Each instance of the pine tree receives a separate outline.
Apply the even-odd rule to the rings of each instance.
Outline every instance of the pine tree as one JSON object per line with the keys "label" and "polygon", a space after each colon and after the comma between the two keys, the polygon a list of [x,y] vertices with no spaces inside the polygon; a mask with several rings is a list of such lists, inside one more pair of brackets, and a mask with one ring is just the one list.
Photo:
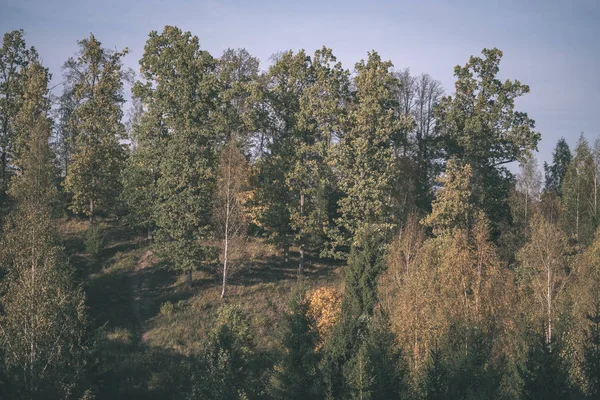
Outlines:
{"label": "pine tree", "polygon": [[552,157],[553,161],[551,165],[545,163],[544,167],[545,175],[545,191],[557,193],[558,195],[562,194],[561,187],[562,189],[563,179],[566,173],[572,157],[569,147],[565,139],[561,137],[555,147]]}
{"label": "pine tree", "polygon": [[583,353],[583,369],[587,382],[587,394],[589,398],[596,399],[600,396],[600,300],[596,289],[595,310],[586,316],[588,322],[588,326],[585,338]]}
{"label": "pine tree", "polygon": [[317,349],[318,341],[318,333],[315,328],[315,322],[309,315],[308,301],[305,297],[305,291],[301,288],[296,288],[292,294],[289,305],[289,311],[284,315],[282,337],[283,352],[281,361],[276,365],[271,380],[270,391],[275,399],[314,399],[323,398],[324,394],[320,386],[321,380],[319,373],[319,361],[320,355]]}
{"label": "pine tree", "polygon": [[437,345],[430,350],[430,357],[427,372],[425,379],[425,391],[427,400],[443,400],[448,398],[448,390],[449,380],[448,373],[443,356],[442,350]]}
{"label": "pine tree", "polygon": [[23,70],[25,85],[22,105],[15,119],[18,136],[18,159],[13,160],[18,167],[19,173],[11,182],[10,193],[17,206],[8,217],[4,230],[4,237],[0,246],[0,266],[5,274],[0,321],[0,345],[2,350],[3,374],[9,382],[5,395],[9,398],[64,398],[77,393],[85,372],[85,328],[86,318],[83,292],[72,283],[72,271],[59,245],[54,221],[57,194],[52,154],[48,145],[53,126],[48,115],[49,107],[47,84],[49,79],[47,71],[37,62],[32,62]]}
{"label": "pine tree", "polygon": [[204,399],[208,398],[218,400],[253,398],[257,376],[253,376],[252,363],[254,355],[253,342],[247,317],[242,309],[238,306],[225,306],[219,310],[216,323],[209,335],[209,339],[200,364],[192,377],[192,390],[189,399]]}
{"label": "pine tree", "polygon": [[72,113],[71,122],[75,135],[71,165],[65,181],[65,189],[73,195],[71,209],[76,212],[82,212],[89,217],[90,227],[94,226],[94,219],[99,209],[111,209],[120,192],[120,174],[123,164],[125,153],[120,141],[125,136],[125,128],[121,122],[122,114],[121,106],[125,101],[123,94],[123,78],[121,68],[121,58],[127,54],[127,49],[121,52],[111,52],[101,47],[101,43],[92,34],[89,38],[79,41],[80,52],[77,58],[71,58],[65,63],[66,77],[72,84],[77,105]]}

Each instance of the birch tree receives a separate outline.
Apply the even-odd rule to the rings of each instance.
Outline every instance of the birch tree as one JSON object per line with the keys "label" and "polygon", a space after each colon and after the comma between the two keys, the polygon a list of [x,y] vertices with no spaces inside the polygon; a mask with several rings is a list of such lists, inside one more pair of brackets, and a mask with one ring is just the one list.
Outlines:
{"label": "birch tree", "polygon": [[561,217],[563,229],[567,234],[583,244],[588,244],[592,241],[595,232],[594,203],[594,183],[595,185],[594,163],[590,148],[586,139],[581,135],[578,141],[574,156],[569,164],[562,183],[562,212]]}
{"label": "birch tree", "polygon": [[249,166],[239,146],[235,141],[231,140],[222,151],[218,173],[213,210],[213,219],[216,229],[217,236],[221,243],[222,281],[221,299],[225,297],[227,279],[235,262],[241,262],[244,244],[244,240],[246,236],[248,223],[247,215],[244,207],[249,191]]}
{"label": "birch tree", "polygon": [[48,115],[49,107],[47,86],[48,72],[38,62],[28,64],[24,72],[25,87],[23,104],[16,118],[18,137],[18,159],[14,160],[20,170],[11,182],[9,193],[16,204],[16,208],[8,217],[3,230],[4,237],[0,244],[0,267],[3,273],[0,324],[0,345],[5,377],[11,384],[6,398],[66,398],[76,393],[85,368],[85,331],[86,317],[83,291],[72,283],[72,270],[59,245],[54,218],[57,194],[53,163],[53,155],[48,144],[53,126]]}
{"label": "birch tree", "polygon": [[566,238],[559,228],[538,215],[532,222],[532,231],[528,242],[521,250],[518,256],[520,264],[519,271],[525,293],[529,295],[531,308],[538,317],[544,322],[546,342],[550,344],[553,339],[553,329],[558,312],[558,305],[565,292],[565,288],[569,279],[569,270],[567,266],[565,254]]}

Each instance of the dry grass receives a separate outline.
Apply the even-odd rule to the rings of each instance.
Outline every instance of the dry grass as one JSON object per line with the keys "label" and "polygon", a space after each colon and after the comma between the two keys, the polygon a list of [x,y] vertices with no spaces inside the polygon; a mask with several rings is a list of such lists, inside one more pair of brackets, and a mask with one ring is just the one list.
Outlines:
{"label": "dry grass", "polygon": [[[220,298],[221,288],[218,270],[194,272],[194,289],[186,290],[183,275],[168,269],[151,254],[151,243],[116,220],[98,220],[98,226],[103,230],[105,247],[96,260],[85,253],[83,241],[88,221],[69,219],[62,222],[60,229],[67,251],[80,276],[87,294],[91,326],[96,332],[97,351],[99,355],[99,398],[125,397],[138,398],[171,398],[170,385],[174,385],[183,361],[201,352],[221,306],[225,304],[238,304],[247,312],[256,343],[256,350],[268,360],[271,353],[277,350],[279,341],[278,330],[282,316],[287,308],[289,296],[297,282],[295,261],[283,266],[281,252],[270,244],[255,239],[247,241],[244,252],[247,258],[230,278],[225,299]],[[305,269],[305,285],[310,288],[341,285],[341,266],[308,260]],[[173,310],[169,314],[160,312],[161,306],[168,302],[173,303]]]}

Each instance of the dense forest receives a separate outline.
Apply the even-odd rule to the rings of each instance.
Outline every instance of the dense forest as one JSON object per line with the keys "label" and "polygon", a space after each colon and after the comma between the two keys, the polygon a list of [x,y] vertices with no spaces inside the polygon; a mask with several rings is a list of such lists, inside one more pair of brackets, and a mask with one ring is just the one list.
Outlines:
{"label": "dense forest", "polygon": [[60,96],[50,89],[51,74],[21,30],[5,33],[0,58],[0,397],[9,399],[98,399],[119,398],[204,399],[600,399],[600,196],[600,140],[590,146],[582,134],[573,150],[560,138],[549,162],[539,167],[535,154],[541,137],[528,113],[518,110],[519,99],[530,91],[520,80],[499,80],[502,50],[486,49],[454,68],[455,86],[451,91],[427,74],[415,76],[370,52],[349,71],[326,46],[310,55],[303,50],[276,53],[265,71],[246,49],[230,49],[217,56],[201,49],[199,38],[172,25],[149,33],[137,72],[123,67],[129,50],[107,49],[93,34],[81,40],[61,70]]}

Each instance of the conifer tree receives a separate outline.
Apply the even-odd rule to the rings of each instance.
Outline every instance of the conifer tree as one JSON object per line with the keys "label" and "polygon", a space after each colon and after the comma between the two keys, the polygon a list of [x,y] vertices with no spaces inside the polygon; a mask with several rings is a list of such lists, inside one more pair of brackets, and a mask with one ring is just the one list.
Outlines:
{"label": "conifer tree", "polygon": [[121,69],[121,58],[127,54],[127,49],[121,52],[111,52],[101,47],[101,44],[92,33],[89,38],[79,41],[80,52],[76,58],[69,59],[65,65],[66,77],[72,84],[77,105],[71,116],[71,125],[75,133],[71,166],[65,181],[65,189],[73,195],[71,209],[76,212],[82,212],[89,217],[90,227],[94,226],[94,218],[100,208],[111,209],[120,191],[120,174],[123,164],[125,153],[120,141],[125,136],[125,128],[121,121],[123,115],[121,106],[125,101],[123,94],[123,77]]}
{"label": "conifer tree", "polygon": [[572,157],[570,149],[565,139],[560,137],[555,147],[552,157],[552,165],[544,164],[545,179],[545,192],[553,192],[559,195],[562,195],[561,187],[562,189],[563,179],[566,173]]}
{"label": "conifer tree", "polygon": [[274,373],[271,379],[271,392],[273,397],[277,399],[312,399],[325,398],[321,386],[321,378],[319,374],[319,361],[320,355],[317,349],[318,343],[318,333],[315,327],[315,322],[308,313],[308,304],[303,288],[296,288],[292,294],[289,304],[289,311],[283,317],[283,334],[282,338],[283,352],[281,361],[275,366]]}

